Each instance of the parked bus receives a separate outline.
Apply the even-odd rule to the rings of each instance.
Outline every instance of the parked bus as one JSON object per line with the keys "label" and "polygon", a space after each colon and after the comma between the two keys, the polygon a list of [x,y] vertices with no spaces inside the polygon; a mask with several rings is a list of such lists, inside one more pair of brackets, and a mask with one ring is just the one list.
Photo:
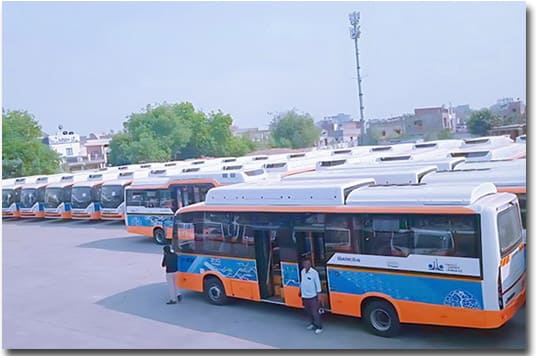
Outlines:
{"label": "parked bus", "polygon": [[[517,160],[509,162],[502,162],[503,166],[491,164],[489,167],[485,167],[483,162],[477,169],[477,163],[466,164],[464,168],[459,169],[449,172],[439,172],[425,176],[423,179],[423,183],[435,184],[439,183],[446,184],[451,184],[454,188],[459,184],[466,182],[491,182],[495,184],[499,192],[507,192],[516,194],[520,205],[523,229],[526,229],[526,206],[527,202],[526,179],[526,164],[525,160]],[[476,165],[473,169],[465,167],[470,167]]]}
{"label": "parked bus", "polygon": [[395,336],[401,323],[440,325],[453,327],[498,328],[513,317],[525,301],[525,264],[519,208],[516,196],[509,193],[498,193],[492,183],[448,185],[373,186],[369,179],[343,182],[286,181],[219,187],[209,191],[205,202],[181,208],[176,214],[173,231],[173,246],[179,257],[177,283],[180,288],[204,293],[211,304],[224,304],[232,297],[302,308],[302,302],[299,296],[299,266],[302,257],[308,256],[319,273],[322,286],[321,300],[324,310],[332,313],[362,318],[371,331],[381,336]]}
{"label": "parked bus", "polygon": [[199,202],[204,200],[208,191],[216,186],[246,182],[258,181],[267,178],[265,173],[261,168],[249,171],[227,171],[186,173],[165,177],[153,177],[136,180],[125,189],[126,212],[125,221],[128,232],[153,238],[157,244],[167,244],[171,238],[171,229],[174,212],[179,208]]}
{"label": "parked bus", "polygon": [[2,186],[2,218],[20,218],[20,197],[22,188],[25,183],[32,183],[34,180],[30,177],[19,177],[21,178],[16,178],[8,185]]}
{"label": "parked bus", "polygon": [[111,180],[118,177],[120,173],[114,173],[116,172],[107,174],[99,173],[90,174],[86,180],[73,184],[71,196],[72,219],[93,220],[99,220],[101,217],[101,192],[103,183],[107,180]]}
{"label": "parked bus", "polygon": [[438,171],[452,170],[459,165],[465,162],[465,158],[445,158],[443,159],[419,160],[404,159],[391,161],[377,161],[373,163],[356,163],[351,161],[345,160],[319,161],[316,166],[316,171],[337,170],[351,170],[360,169],[364,170],[368,168],[376,168],[383,167],[387,169],[393,169],[397,167],[403,168],[404,167],[417,167],[436,166]]}
{"label": "parked bus", "polygon": [[44,218],[45,214],[45,191],[48,184],[60,181],[62,174],[46,176],[37,178],[35,184],[26,184],[22,187],[20,195],[20,205],[19,210],[21,218]]}
{"label": "parked bus", "polygon": [[108,220],[125,221],[125,188],[131,184],[134,179],[145,178],[152,172],[161,171],[159,170],[148,171],[146,170],[136,170],[138,171],[122,172],[120,173],[117,180],[106,181],[102,184],[102,188],[100,196],[101,214],[101,220]]}
{"label": "parked bus", "polygon": [[72,219],[72,208],[71,204],[72,188],[74,183],[86,180],[88,176],[87,172],[82,174],[76,174],[64,176],[61,178],[60,182],[48,184],[45,190],[45,218],[62,219]]}

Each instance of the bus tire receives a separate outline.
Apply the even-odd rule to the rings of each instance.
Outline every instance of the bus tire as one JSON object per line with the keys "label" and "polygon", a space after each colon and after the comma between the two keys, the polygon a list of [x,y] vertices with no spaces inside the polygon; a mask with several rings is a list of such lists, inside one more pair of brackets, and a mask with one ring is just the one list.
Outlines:
{"label": "bus tire", "polygon": [[363,316],[366,324],[370,331],[378,336],[387,337],[392,337],[397,335],[400,330],[400,323],[398,315],[395,309],[389,302],[382,300],[378,300],[376,299],[366,303],[363,309]]}
{"label": "bus tire", "polygon": [[164,230],[160,228],[156,228],[153,232],[153,236],[155,243],[159,244],[160,245],[167,245],[168,243],[168,239],[167,241],[166,235]]}
{"label": "bus tire", "polygon": [[217,305],[221,305],[228,304],[229,299],[226,295],[225,289],[223,284],[218,278],[214,277],[207,277],[204,282],[204,293],[206,297],[211,304]]}

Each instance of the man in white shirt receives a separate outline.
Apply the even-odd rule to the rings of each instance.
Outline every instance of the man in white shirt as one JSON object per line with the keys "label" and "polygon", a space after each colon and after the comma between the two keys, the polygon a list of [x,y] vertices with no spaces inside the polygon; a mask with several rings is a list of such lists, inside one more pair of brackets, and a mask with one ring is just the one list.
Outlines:
{"label": "man in white shirt", "polygon": [[311,267],[311,262],[309,258],[307,258],[302,261],[302,266],[300,282],[300,291],[299,293],[303,303],[304,308],[307,314],[311,318],[311,322],[307,327],[307,329],[312,330],[314,329],[315,334],[319,334],[323,331],[321,323],[319,310],[320,308],[320,302],[319,295],[321,292],[321,285],[318,272]]}

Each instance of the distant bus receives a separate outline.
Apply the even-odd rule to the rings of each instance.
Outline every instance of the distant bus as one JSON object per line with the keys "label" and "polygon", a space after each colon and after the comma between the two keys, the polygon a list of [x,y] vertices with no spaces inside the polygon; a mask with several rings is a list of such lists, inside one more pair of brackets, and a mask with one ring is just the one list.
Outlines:
{"label": "distant bus", "polygon": [[20,207],[19,209],[21,218],[44,218],[45,214],[45,192],[47,185],[52,183],[57,182],[61,179],[61,175],[53,175],[49,176],[45,176],[38,178],[34,184],[26,184],[22,187],[20,195]]}
{"label": "distant bus", "polygon": [[143,170],[136,170],[138,171],[122,172],[120,173],[117,180],[107,181],[103,183],[100,195],[101,215],[101,220],[108,220],[125,221],[125,188],[131,184],[135,178],[136,179],[147,177],[151,171]]}
{"label": "distant bus", "polygon": [[514,194],[497,192],[494,184],[457,184],[454,190],[451,184],[390,186],[374,186],[369,179],[351,181],[271,181],[214,188],[209,191],[205,202],[181,208],[176,215],[173,228],[173,246],[179,258],[177,283],[180,288],[204,293],[210,304],[226,304],[231,297],[301,308],[302,302],[299,296],[300,263],[303,257],[310,257],[314,267],[319,273],[322,286],[321,300],[324,309],[331,313],[362,318],[372,332],[385,337],[397,335],[401,323],[480,328],[498,328],[512,318],[525,302],[525,286],[526,270],[518,201]]}
{"label": "distant bus", "polygon": [[125,189],[126,212],[125,221],[128,232],[153,238],[156,243],[161,244],[169,243],[171,236],[171,229],[174,212],[179,208],[199,202],[204,201],[207,193],[210,189],[216,186],[261,180],[267,178],[263,169],[257,169],[250,171],[226,171],[204,172],[193,172],[165,177],[153,177],[136,180]]}
{"label": "distant bus", "polygon": [[339,170],[353,170],[358,169],[365,170],[369,168],[378,168],[393,169],[398,167],[402,168],[409,167],[417,167],[436,166],[438,171],[446,171],[455,169],[459,165],[465,162],[465,158],[450,158],[436,159],[414,160],[406,156],[405,159],[382,161],[378,161],[371,163],[356,163],[344,159],[340,160],[322,161],[318,161],[316,167],[316,171]]}
{"label": "distant bus", "polygon": [[103,183],[107,180],[110,180],[117,177],[119,173],[104,174],[102,173],[95,173],[88,176],[87,180],[79,182],[73,184],[71,196],[72,219],[93,220],[99,220],[101,217],[101,191]]}
{"label": "distant bus", "polygon": [[87,179],[88,174],[72,174],[74,175],[63,176],[59,182],[47,185],[45,192],[45,198],[44,202],[45,208],[45,218],[54,219],[72,219],[72,213],[71,199],[72,193],[72,186],[77,182],[83,181]]}
{"label": "distant bus", "polygon": [[2,218],[20,218],[20,197],[22,188],[25,183],[31,183],[35,181],[30,178],[23,177],[14,179],[9,185],[2,186]]}

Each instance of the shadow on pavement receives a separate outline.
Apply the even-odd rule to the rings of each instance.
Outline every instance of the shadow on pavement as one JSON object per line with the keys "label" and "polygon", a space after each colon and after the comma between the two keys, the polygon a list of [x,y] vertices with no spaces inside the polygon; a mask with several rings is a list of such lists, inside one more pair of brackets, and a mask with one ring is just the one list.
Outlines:
{"label": "shadow on pavement", "polygon": [[[201,293],[183,291],[183,301],[177,305],[166,305],[167,287],[165,283],[157,283],[139,287],[125,291],[101,300],[97,304],[113,310],[203,332],[218,333],[280,348],[379,349],[497,349],[512,348],[521,349],[526,347],[526,335],[519,335],[520,326],[513,325],[514,320],[497,330],[484,330],[412,325],[403,325],[400,335],[394,338],[382,338],[369,333],[360,319],[328,314],[324,316],[324,334],[316,335],[305,329],[306,321],[302,310],[287,307],[279,305],[238,300],[224,306],[217,306],[209,304]],[[525,313],[523,308],[523,315],[516,323],[524,323]]]}
{"label": "shadow on pavement", "polygon": [[79,220],[50,219],[32,218],[18,219],[11,218],[9,219],[3,219],[3,224],[16,225],[40,225],[44,227],[58,226],[59,225],[67,227],[81,228],[114,229],[124,229],[126,232],[126,228],[123,221],[101,221]]}
{"label": "shadow on pavement", "polygon": [[152,239],[142,236],[131,236],[117,237],[106,239],[98,240],[78,245],[77,247],[101,249],[113,251],[133,252],[137,253],[162,254],[162,246],[155,244]]}

